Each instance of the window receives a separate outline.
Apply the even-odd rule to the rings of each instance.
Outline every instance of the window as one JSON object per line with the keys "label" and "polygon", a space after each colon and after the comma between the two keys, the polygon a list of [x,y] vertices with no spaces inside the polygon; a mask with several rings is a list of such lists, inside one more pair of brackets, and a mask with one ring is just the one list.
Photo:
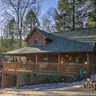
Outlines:
{"label": "window", "polygon": [[48,62],[48,56],[45,56],[44,58],[44,62]]}
{"label": "window", "polygon": [[34,44],[38,44],[38,37],[34,37]]}
{"label": "window", "polygon": [[83,63],[82,58],[81,56],[76,56],[76,63]]}
{"label": "window", "polygon": [[47,62],[48,60],[48,58],[46,56],[44,59],[44,62]]}

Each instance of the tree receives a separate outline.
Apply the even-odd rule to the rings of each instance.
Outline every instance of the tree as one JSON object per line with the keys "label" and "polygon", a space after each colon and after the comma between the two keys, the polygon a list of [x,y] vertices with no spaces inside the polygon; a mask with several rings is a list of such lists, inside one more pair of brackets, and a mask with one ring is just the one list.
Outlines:
{"label": "tree", "polygon": [[95,26],[96,23],[93,21],[96,21],[96,7],[95,7],[91,7],[95,5],[96,6],[96,0],[58,0],[58,9],[55,11],[56,27],[58,31],[60,31],[71,30],[69,29],[74,30],[77,28],[84,28],[88,26],[88,25],[91,26]]}
{"label": "tree", "polygon": [[[16,42],[16,23],[14,18],[12,18],[5,27],[4,30],[2,38],[3,36],[3,40],[2,45],[4,49],[8,48],[6,49],[11,50],[13,50],[15,46]],[[6,48],[4,48],[4,47],[5,47]]]}
{"label": "tree", "polygon": [[38,3],[39,3],[40,0],[0,0],[0,1],[4,7],[4,9],[5,7],[7,11],[10,15],[10,12],[14,17],[16,19],[18,31],[20,43],[19,44],[20,49],[22,46],[22,36],[23,32],[22,29],[23,31],[23,26],[24,18],[26,14],[26,13],[28,10],[29,9],[34,5]]}
{"label": "tree", "polygon": [[41,26],[42,30],[43,30],[50,33],[53,32],[55,32],[56,31],[55,26],[55,22],[53,18],[54,13],[53,12],[53,8],[49,8],[47,12],[43,15],[41,19],[42,19],[42,25]]}
{"label": "tree", "polygon": [[56,27],[56,29],[59,31],[64,31],[68,30],[75,29],[75,0],[69,1],[71,0],[59,0],[58,3],[58,9],[56,10],[55,11]]}
{"label": "tree", "polygon": [[[95,24],[96,20],[96,0],[76,0],[79,2],[76,2],[76,19],[77,19],[76,23],[79,23],[77,24],[82,26],[78,26],[83,28],[88,27],[95,27],[96,22]],[[78,16],[78,20],[77,18]]]}
{"label": "tree", "polygon": [[90,11],[88,13],[89,21],[88,19],[89,22],[87,24],[88,27],[96,27],[96,0],[91,0],[90,3],[90,7],[91,5]]}
{"label": "tree", "polygon": [[38,17],[37,16],[33,10],[32,11],[32,7],[28,12],[25,18],[25,25],[27,28],[28,34],[30,31],[31,33],[33,29],[38,27],[39,25]]}
{"label": "tree", "polygon": [[72,22],[73,20],[73,25],[72,29],[75,30],[75,0],[73,0],[73,4],[72,8],[73,12],[73,17]]}

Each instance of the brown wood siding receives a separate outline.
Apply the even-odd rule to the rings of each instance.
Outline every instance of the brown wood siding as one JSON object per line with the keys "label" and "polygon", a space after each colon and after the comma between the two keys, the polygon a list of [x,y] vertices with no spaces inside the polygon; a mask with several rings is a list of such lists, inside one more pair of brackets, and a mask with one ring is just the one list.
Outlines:
{"label": "brown wood siding", "polygon": [[2,88],[10,87],[15,86],[16,86],[16,82],[17,78],[16,74],[12,74],[8,73],[9,74],[5,73],[2,73]]}
{"label": "brown wood siding", "polygon": [[[51,63],[58,63],[58,54],[37,54],[37,62],[44,62],[44,58],[48,58],[48,62]],[[27,56],[28,58],[27,59],[29,63],[30,61],[35,63],[36,59],[36,54],[31,54]]]}
{"label": "brown wood siding", "polygon": [[[61,53],[60,56],[60,61],[61,61],[63,57],[64,61],[64,63],[70,63],[70,62],[73,63],[71,62],[75,63],[76,61],[76,57],[78,57],[78,56],[82,59],[81,63],[85,64],[83,63],[87,61],[87,54],[85,53]],[[71,56],[71,60],[69,62],[69,59]],[[62,62],[60,62],[60,63],[61,63]]]}
{"label": "brown wood siding", "polygon": [[[85,53],[60,53],[60,64],[62,60],[63,57],[65,65],[67,63],[74,63],[75,65],[76,61],[76,57],[79,56],[80,56],[82,60],[82,62],[79,62],[84,64],[86,61],[87,63],[87,54]],[[44,58],[48,58],[47,62],[52,63],[58,63],[58,54],[56,53],[52,54],[48,53],[50,54],[47,53],[45,54],[37,54],[37,62],[45,62],[44,59]],[[28,63],[30,61],[35,62],[36,56],[36,54],[31,54],[29,55],[28,56]],[[69,60],[70,56],[72,60],[69,61]],[[65,56],[68,55],[68,57]]]}
{"label": "brown wood siding", "polygon": [[90,70],[90,74],[96,74],[96,53],[90,53],[90,68],[89,66]]}
{"label": "brown wood siding", "polygon": [[35,62],[35,56],[37,55],[33,54],[31,56],[31,54],[27,56],[28,58],[27,57],[27,62]]}
{"label": "brown wood siding", "polygon": [[43,34],[42,36],[39,32],[35,31],[34,31],[28,39],[27,41],[27,45],[30,46],[34,45],[34,37],[38,37],[38,45],[45,45],[46,44],[46,40],[44,39]]}
{"label": "brown wood siding", "polygon": [[48,62],[51,63],[58,63],[58,54],[41,54],[43,55],[39,54],[38,55],[38,62],[44,62],[44,58],[48,58]]}

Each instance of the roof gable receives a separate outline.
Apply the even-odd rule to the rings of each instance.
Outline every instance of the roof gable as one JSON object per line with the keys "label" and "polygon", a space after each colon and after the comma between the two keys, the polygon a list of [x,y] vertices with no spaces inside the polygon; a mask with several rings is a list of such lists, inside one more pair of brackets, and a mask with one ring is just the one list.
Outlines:
{"label": "roof gable", "polygon": [[45,40],[46,38],[47,37],[43,35],[45,34],[42,34],[40,30],[36,28],[37,29],[35,29],[27,36],[26,41],[28,41],[28,40],[32,35],[35,31],[36,32],[40,33],[43,37]]}

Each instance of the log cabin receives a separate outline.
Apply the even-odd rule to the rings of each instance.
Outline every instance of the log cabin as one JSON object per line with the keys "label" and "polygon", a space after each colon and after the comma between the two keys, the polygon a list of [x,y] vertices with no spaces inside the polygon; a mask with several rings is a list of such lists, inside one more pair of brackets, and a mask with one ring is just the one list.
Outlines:
{"label": "log cabin", "polygon": [[[96,42],[95,44],[96,36],[96,28],[89,28],[76,30],[74,31],[66,32],[48,33],[39,29],[36,28],[30,33],[26,39],[27,45],[27,47],[22,48],[7,52],[2,55],[7,56],[8,56],[12,57],[13,61],[3,62],[2,81],[2,88],[9,87],[7,86],[14,85],[18,85],[18,72],[21,71],[40,72],[60,73],[65,74],[69,74],[73,75],[76,74],[80,75],[80,71],[82,68],[82,72],[86,72],[88,75],[95,74],[96,74]],[[22,57],[24,57],[26,61],[24,63],[20,58]],[[20,57],[19,60],[18,57]],[[94,37],[95,39],[92,38]],[[11,79],[9,78],[12,77]]]}

